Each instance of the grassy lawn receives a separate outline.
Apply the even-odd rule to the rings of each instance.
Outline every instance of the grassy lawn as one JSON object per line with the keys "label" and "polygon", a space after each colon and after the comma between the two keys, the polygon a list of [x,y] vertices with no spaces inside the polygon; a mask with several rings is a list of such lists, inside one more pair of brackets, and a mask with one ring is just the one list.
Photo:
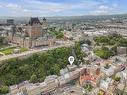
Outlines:
{"label": "grassy lawn", "polygon": [[11,47],[6,49],[0,50],[0,52],[6,54],[4,55],[12,54],[14,50],[16,47]]}
{"label": "grassy lawn", "polygon": [[24,52],[29,50],[28,49],[23,47],[12,47],[8,48],[5,49],[1,50],[0,51],[0,52],[5,54],[6,55],[12,54],[14,51],[14,49],[20,49],[20,52]]}
{"label": "grassy lawn", "polygon": [[21,47],[20,50],[22,52],[28,51],[30,49],[23,47]]}

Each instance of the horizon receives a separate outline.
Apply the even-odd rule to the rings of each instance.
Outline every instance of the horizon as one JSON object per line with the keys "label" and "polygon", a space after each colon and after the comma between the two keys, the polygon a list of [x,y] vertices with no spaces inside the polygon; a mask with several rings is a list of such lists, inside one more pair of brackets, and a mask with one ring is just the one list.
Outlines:
{"label": "horizon", "polygon": [[3,18],[29,18],[33,17],[44,18],[44,17],[49,18],[54,18],[58,17],[62,18],[67,17],[87,17],[91,16],[92,17],[96,17],[101,16],[99,17],[106,16],[118,16],[127,15],[127,13],[124,13],[120,14],[114,14],[100,15],[73,15],[67,16],[69,15],[61,16],[0,16],[1,18],[0,19]]}
{"label": "horizon", "polygon": [[3,14],[0,14],[0,16],[4,16],[9,17],[7,16],[14,17],[29,17],[33,16],[40,17],[56,17],[73,16],[89,16],[104,15],[125,14],[127,13],[127,9],[126,5],[127,1],[125,0],[106,0],[68,0],[70,1],[66,0],[62,1],[58,0],[17,0],[3,0],[5,1],[0,0],[0,12]]}

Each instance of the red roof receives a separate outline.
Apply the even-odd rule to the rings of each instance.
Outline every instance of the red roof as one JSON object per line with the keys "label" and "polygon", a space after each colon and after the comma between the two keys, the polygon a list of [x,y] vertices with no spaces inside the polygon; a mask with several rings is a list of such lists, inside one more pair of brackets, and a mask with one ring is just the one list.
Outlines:
{"label": "red roof", "polygon": [[94,81],[95,83],[96,79],[96,78],[90,75],[85,75],[87,76],[82,76],[81,79],[83,79],[85,81]]}

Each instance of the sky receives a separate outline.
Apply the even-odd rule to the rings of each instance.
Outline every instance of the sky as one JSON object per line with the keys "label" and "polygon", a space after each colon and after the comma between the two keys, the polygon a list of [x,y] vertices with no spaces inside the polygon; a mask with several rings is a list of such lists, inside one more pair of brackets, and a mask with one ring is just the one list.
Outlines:
{"label": "sky", "polygon": [[127,13],[127,0],[0,0],[0,16],[12,16],[17,17],[28,16],[45,16],[49,17],[56,16],[74,16],[91,15],[105,15],[118,14],[122,14]]}

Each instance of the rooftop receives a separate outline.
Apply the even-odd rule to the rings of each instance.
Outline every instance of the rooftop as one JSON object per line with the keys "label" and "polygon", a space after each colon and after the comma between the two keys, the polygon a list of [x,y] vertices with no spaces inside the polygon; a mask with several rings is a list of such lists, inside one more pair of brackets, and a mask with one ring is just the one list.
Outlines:
{"label": "rooftop", "polygon": [[33,18],[31,17],[30,21],[29,22],[29,23],[32,27],[33,24],[41,24],[38,18],[37,17]]}

